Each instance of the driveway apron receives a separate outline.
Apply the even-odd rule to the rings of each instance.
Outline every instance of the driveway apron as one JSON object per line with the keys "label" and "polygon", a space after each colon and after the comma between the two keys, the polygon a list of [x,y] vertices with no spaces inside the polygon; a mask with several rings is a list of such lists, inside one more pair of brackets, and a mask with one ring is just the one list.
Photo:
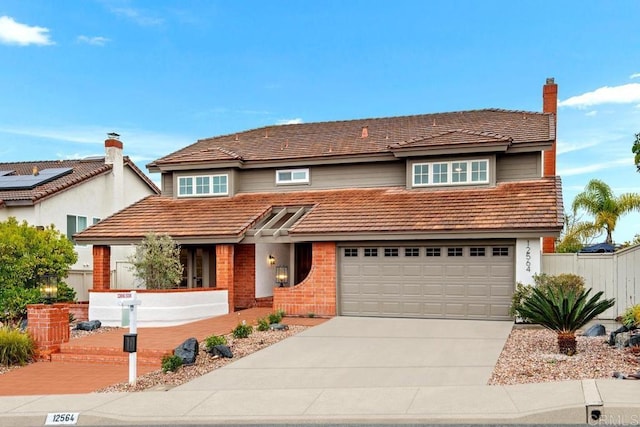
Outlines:
{"label": "driveway apron", "polygon": [[340,388],[486,385],[512,327],[512,322],[463,320],[336,317],[324,323],[174,389],[193,391]]}

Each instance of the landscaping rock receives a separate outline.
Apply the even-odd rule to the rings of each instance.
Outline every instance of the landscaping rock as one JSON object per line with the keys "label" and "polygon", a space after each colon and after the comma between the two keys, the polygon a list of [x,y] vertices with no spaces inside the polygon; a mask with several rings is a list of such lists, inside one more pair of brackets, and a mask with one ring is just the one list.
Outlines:
{"label": "landscaping rock", "polygon": [[270,325],[270,330],[288,330],[289,328],[289,326],[285,324],[279,323],[275,323]]}
{"label": "landscaping rock", "polygon": [[627,345],[630,347],[636,346],[640,346],[640,334],[635,334],[630,336]]}
{"label": "landscaping rock", "polygon": [[226,358],[233,358],[233,354],[231,350],[228,346],[224,345],[218,345],[214,346],[210,354],[215,355]]}
{"label": "landscaping rock", "polygon": [[182,359],[184,365],[191,365],[195,363],[197,355],[199,350],[199,346],[198,342],[196,338],[190,338],[186,340],[174,350],[174,354]]}
{"label": "landscaping rock", "polygon": [[87,331],[92,331],[97,329],[101,327],[101,322],[98,320],[91,320],[93,321],[89,321],[79,322],[74,329]]}
{"label": "landscaping rock", "polygon": [[624,325],[614,331],[611,332],[609,338],[608,343],[611,347],[612,346],[616,345],[617,341],[617,335],[622,333],[626,333],[636,328],[630,328],[625,325]]}
{"label": "landscaping rock", "polygon": [[582,336],[593,337],[604,336],[606,335],[606,331],[605,327],[601,324],[595,324],[582,334],[584,335]]}

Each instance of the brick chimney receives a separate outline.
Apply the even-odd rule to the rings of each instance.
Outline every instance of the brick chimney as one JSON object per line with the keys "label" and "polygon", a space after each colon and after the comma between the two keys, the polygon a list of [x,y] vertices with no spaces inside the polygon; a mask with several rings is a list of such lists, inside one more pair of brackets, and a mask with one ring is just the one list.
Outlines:
{"label": "brick chimney", "polygon": [[116,133],[108,133],[105,142],[105,164],[112,165],[112,174],[113,178],[112,185],[112,208],[114,212],[123,208],[124,206],[124,171],[123,148],[123,144],[119,139],[120,135]]}
{"label": "brick chimney", "polygon": [[[556,134],[557,124],[557,98],[558,88],[553,78],[547,78],[546,83],[543,87],[543,113],[554,113],[554,131],[552,147],[543,153],[543,177],[556,177],[556,142],[557,138]],[[543,253],[555,253],[555,238],[551,237],[543,237],[542,248]]]}
{"label": "brick chimney", "polygon": [[557,111],[557,98],[558,88],[554,81],[554,78],[547,78],[546,83],[543,87],[543,113],[552,113],[555,115],[554,124],[554,139],[552,147],[544,152],[543,162],[544,168],[543,176],[548,177],[556,176],[556,137]]}

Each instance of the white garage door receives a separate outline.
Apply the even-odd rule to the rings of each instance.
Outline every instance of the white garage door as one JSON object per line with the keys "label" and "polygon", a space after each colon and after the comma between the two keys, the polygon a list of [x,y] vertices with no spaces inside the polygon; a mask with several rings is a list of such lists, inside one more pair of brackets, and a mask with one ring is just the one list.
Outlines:
{"label": "white garage door", "polygon": [[352,246],[340,248],[339,306],[341,315],[396,317],[491,319],[501,320],[510,319],[508,313],[514,286],[514,247],[510,245],[467,245],[453,246]]}

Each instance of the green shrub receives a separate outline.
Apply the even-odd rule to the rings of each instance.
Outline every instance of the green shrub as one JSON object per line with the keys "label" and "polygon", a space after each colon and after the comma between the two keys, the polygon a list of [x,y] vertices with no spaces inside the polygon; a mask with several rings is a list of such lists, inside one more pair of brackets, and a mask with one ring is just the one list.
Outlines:
{"label": "green shrub", "polygon": [[71,287],[63,282],[59,282],[57,289],[57,295],[56,302],[76,302],[76,291]]}
{"label": "green shrub", "polygon": [[268,331],[270,327],[270,323],[268,318],[264,317],[266,318],[261,318],[257,320],[258,324],[257,329],[259,331]]}
{"label": "green shrub", "polygon": [[219,335],[211,335],[205,339],[205,344],[206,348],[211,349],[217,345],[227,345],[227,341],[226,337]]}
{"label": "green shrub", "polygon": [[585,289],[585,284],[584,280],[580,275],[570,274],[548,275],[544,273],[538,275],[534,275],[535,286],[545,292],[552,290],[556,291],[561,290],[565,293],[572,291],[579,293]]}
{"label": "green shrub", "polygon": [[509,315],[526,321],[528,319],[524,319],[520,311],[525,300],[526,300],[531,296],[533,287],[529,285],[525,285],[519,282],[516,285],[515,291],[512,296],[512,302],[509,311]]}
{"label": "green shrub", "polygon": [[243,322],[238,324],[236,328],[232,331],[234,338],[239,338],[237,339],[246,338],[253,332],[253,328],[252,326],[247,324],[243,321]]}
{"label": "green shrub", "polygon": [[182,358],[178,356],[174,355],[165,355],[162,359],[162,372],[165,373],[170,372],[174,372],[182,366],[183,364]]}
{"label": "green shrub", "polygon": [[640,323],[640,304],[636,304],[627,308],[621,316],[621,320],[624,325],[628,327],[637,327]]}
{"label": "green shrub", "polygon": [[27,314],[27,305],[40,303],[41,299],[39,289],[35,288],[27,288],[16,285],[8,285],[0,289],[0,319],[4,324],[11,325],[18,325],[22,319],[26,318]]}
{"label": "green shrub", "polygon": [[0,364],[8,366],[15,365],[24,365],[32,359],[35,351],[35,344],[32,338],[26,333],[22,332],[18,329],[4,327],[0,329]]}
{"label": "green shrub", "polygon": [[284,312],[280,310],[277,311],[269,314],[268,317],[269,324],[273,324],[280,323],[282,320]]}
{"label": "green shrub", "polygon": [[310,318],[314,318],[315,317],[315,313],[311,312],[306,315]]}

